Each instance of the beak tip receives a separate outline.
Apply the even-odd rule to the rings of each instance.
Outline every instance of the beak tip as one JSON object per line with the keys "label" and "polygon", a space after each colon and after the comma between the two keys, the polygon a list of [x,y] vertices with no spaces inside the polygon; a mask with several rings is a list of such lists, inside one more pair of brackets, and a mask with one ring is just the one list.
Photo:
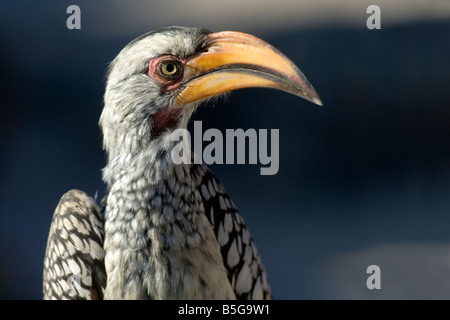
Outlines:
{"label": "beak tip", "polygon": [[319,97],[317,96],[318,97],[314,97],[312,100],[312,102],[319,106],[324,106],[323,103]]}

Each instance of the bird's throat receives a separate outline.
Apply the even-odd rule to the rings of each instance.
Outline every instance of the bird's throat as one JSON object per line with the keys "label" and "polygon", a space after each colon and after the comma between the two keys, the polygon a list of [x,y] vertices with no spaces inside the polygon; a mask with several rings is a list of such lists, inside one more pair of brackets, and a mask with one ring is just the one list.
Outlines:
{"label": "bird's throat", "polygon": [[160,135],[164,131],[178,126],[182,115],[182,109],[178,107],[173,107],[167,104],[167,106],[158,110],[153,116],[152,136],[154,137]]}
{"label": "bird's throat", "polygon": [[234,298],[223,264],[220,250],[211,225],[205,215],[200,195],[190,174],[190,165],[174,165],[167,157],[160,156],[147,166],[139,166],[140,161],[134,161],[134,166],[126,168],[127,172],[117,178],[110,189],[105,210],[105,266],[108,279],[105,295],[105,299],[221,299]]}

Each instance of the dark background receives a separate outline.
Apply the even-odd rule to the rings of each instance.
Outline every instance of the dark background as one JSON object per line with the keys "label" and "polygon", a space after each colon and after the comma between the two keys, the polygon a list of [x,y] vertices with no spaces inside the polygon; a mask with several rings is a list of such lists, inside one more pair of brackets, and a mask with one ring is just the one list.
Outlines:
{"label": "dark background", "polygon": [[[275,299],[309,299],[450,298],[450,20],[428,18],[382,24],[382,30],[367,30],[365,23],[367,14],[362,10],[356,24],[339,23],[272,29],[268,28],[234,27],[232,18],[222,29],[215,29],[215,25],[187,19],[180,22],[220,31],[225,28],[252,33],[274,45],[294,61],[310,80],[323,100],[325,107],[318,107],[302,99],[275,90],[249,89],[234,92],[227,101],[200,107],[191,120],[203,120],[203,130],[209,128],[280,129],[280,170],[275,176],[259,176],[259,165],[213,165],[212,170],[225,185],[249,226],[266,266]],[[63,193],[72,188],[82,189],[92,196],[104,192],[100,171],[105,164],[98,121],[102,108],[105,69],[121,48],[136,36],[153,29],[179,23],[174,19],[156,25],[149,19],[147,27],[121,32],[125,20],[102,16],[102,11],[86,2],[72,3],[61,1],[23,2],[3,1],[0,7],[0,84],[1,102],[0,127],[0,299],[40,299],[44,250],[53,211]],[[82,30],[68,30],[66,9],[69,4],[79,4],[82,12]],[[366,268],[373,263],[381,267],[382,290],[368,290]],[[93,22],[111,27],[107,36],[92,35]]]}

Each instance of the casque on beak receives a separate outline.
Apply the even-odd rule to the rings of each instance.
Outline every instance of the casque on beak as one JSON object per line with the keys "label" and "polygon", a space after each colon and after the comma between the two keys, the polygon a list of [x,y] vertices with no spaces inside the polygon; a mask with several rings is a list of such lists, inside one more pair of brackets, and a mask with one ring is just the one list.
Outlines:
{"label": "casque on beak", "polygon": [[290,60],[274,47],[259,38],[244,33],[227,31],[208,34],[210,43],[205,50],[187,61],[186,66],[193,77],[187,80],[182,86],[181,91],[177,97],[176,103],[181,106],[213,96],[221,93],[238,89],[254,87],[264,87],[278,89],[304,98],[318,105],[322,105],[320,98],[312,86],[300,70]]}

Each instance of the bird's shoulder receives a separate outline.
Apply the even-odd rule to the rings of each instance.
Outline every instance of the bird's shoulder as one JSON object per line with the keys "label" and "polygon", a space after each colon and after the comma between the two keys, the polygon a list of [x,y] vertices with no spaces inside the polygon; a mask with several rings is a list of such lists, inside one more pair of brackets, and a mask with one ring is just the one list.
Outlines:
{"label": "bird's shoulder", "polygon": [[104,258],[103,243],[104,238],[103,227],[103,219],[99,208],[95,201],[82,191],[78,190],[70,190],[62,196],[54,212],[48,238],[44,261],[43,287],[45,299],[97,299],[102,297],[106,281],[106,277],[103,262]]}
{"label": "bird's shoulder", "polygon": [[244,221],[223,185],[220,182],[213,174],[207,166],[203,164],[193,164],[191,171],[191,175],[202,198],[206,216],[209,220],[212,226],[221,249],[221,252],[224,264],[228,272],[228,277],[238,299],[267,299],[271,298],[270,288],[267,280],[267,276],[256,246]]}

